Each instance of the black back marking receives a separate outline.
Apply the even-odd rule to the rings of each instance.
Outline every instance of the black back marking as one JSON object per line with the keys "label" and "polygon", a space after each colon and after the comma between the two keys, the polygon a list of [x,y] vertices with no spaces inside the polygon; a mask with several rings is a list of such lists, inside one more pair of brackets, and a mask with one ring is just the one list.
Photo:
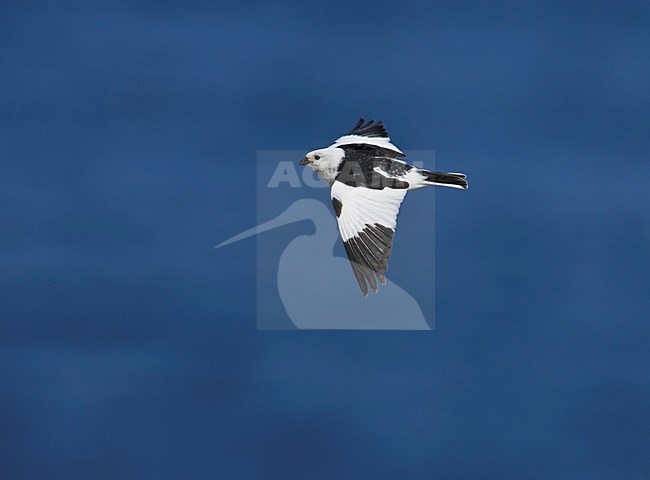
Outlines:
{"label": "black back marking", "polygon": [[[409,183],[392,177],[395,176],[401,176],[413,168],[413,167],[402,162],[396,161],[392,158],[377,156],[371,156],[353,151],[346,154],[344,161],[340,163],[336,180],[349,186],[363,187],[380,190],[385,188],[402,189],[409,188]],[[388,178],[375,170],[379,170],[389,175]]]}

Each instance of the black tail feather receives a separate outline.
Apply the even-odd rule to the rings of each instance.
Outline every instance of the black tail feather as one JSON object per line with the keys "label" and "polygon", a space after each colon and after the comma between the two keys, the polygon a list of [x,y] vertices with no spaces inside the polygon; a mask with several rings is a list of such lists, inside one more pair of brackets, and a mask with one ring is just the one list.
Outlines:
{"label": "black tail feather", "polygon": [[468,187],[468,183],[466,179],[466,175],[458,173],[435,172],[433,171],[421,170],[420,172],[426,175],[425,181],[438,185],[447,186],[458,188],[467,189]]}

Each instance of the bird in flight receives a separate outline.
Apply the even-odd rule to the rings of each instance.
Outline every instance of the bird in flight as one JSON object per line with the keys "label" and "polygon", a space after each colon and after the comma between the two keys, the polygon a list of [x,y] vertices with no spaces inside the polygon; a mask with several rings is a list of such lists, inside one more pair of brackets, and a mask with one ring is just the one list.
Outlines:
{"label": "bird in flight", "polygon": [[436,185],[464,189],[469,188],[465,174],[438,172],[417,168],[400,159],[406,155],[393,145],[382,122],[361,118],[348,134],[339,138],[329,147],[308,152],[298,164],[312,168],[325,181],[331,185],[331,199],[346,253],[364,298],[368,293],[368,284],[375,294],[378,290],[377,279],[383,285],[387,284],[385,274],[391,253],[398,212],[407,191],[431,185]]}

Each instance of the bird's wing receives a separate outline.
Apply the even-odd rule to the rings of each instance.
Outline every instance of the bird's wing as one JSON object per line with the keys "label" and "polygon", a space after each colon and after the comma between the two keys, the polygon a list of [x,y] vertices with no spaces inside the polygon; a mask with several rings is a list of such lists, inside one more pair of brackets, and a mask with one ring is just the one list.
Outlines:
{"label": "bird's wing", "polygon": [[382,122],[373,120],[366,122],[362,116],[350,132],[336,140],[330,147],[341,147],[345,149],[360,149],[373,151],[376,153],[383,154],[387,156],[395,157],[404,156],[403,152],[390,142],[390,138]]}
{"label": "bird's wing", "polygon": [[376,294],[378,288],[376,277],[385,285],[386,281],[385,272],[388,267],[387,263],[390,258],[397,217],[401,203],[407,192],[407,188],[393,188],[373,189],[360,186],[352,186],[335,180],[331,190],[331,197],[343,243],[357,281],[364,296],[368,295],[368,283]]}

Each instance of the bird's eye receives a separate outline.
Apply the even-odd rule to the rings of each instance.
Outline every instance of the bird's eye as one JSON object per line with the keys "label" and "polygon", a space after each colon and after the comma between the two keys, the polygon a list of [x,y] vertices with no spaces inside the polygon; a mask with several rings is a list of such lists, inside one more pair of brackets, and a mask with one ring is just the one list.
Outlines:
{"label": "bird's eye", "polygon": [[316,155],[314,156],[315,160],[319,160],[321,158],[320,155]]}

